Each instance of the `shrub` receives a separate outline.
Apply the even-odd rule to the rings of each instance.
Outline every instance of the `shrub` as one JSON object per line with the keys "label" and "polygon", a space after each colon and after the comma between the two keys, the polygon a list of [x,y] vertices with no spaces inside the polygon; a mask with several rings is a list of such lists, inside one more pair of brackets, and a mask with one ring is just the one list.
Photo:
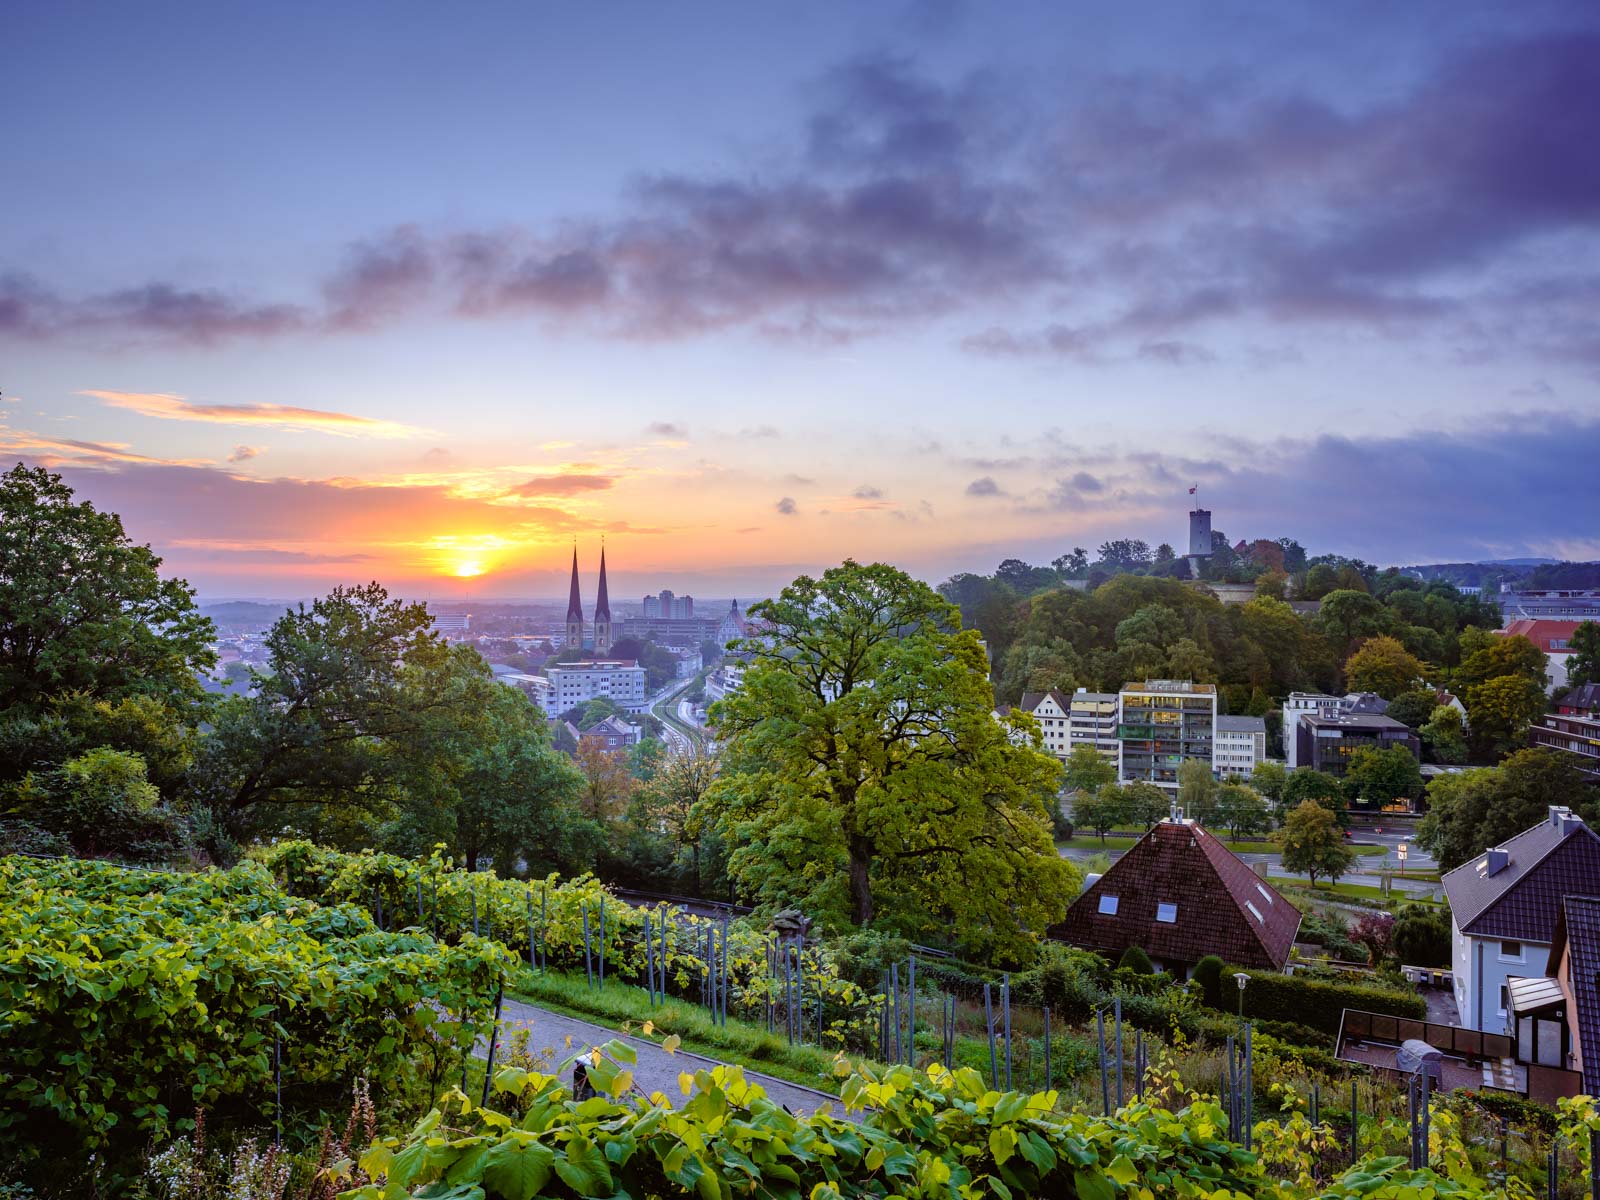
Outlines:
{"label": "shrub", "polygon": [[1119,968],[1130,970],[1139,974],[1149,975],[1154,973],[1154,967],[1147,953],[1140,947],[1136,945],[1130,945],[1123,953],[1118,964]]}
{"label": "shrub", "polygon": [[1200,1103],[1176,1114],[1138,1103],[1112,1118],[1052,1111],[1052,1096],[993,1092],[971,1068],[925,1075],[903,1066],[853,1073],[842,1081],[845,1103],[863,1113],[859,1123],[829,1113],[795,1117],[746,1084],[739,1070],[720,1067],[695,1073],[693,1098],[676,1110],[659,1108],[627,1093],[632,1051],[613,1042],[589,1075],[600,1095],[580,1105],[571,1101],[559,1078],[517,1070],[497,1073],[495,1103],[509,1113],[529,1112],[516,1123],[454,1094],[406,1139],[386,1139],[360,1157],[374,1181],[349,1194],[356,1200],[405,1195],[586,1196],[772,1195],[825,1197],[895,1195],[1110,1197],[1123,1195],[1264,1195],[1274,1190],[1256,1157],[1218,1137],[1219,1109]]}
{"label": "shrub", "polygon": [[[1420,996],[1368,985],[1305,979],[1292,975],[1252,971],[1244,995],[1245,1016],[1308,1026],[1329,1034],[1337,1034],[1344,1009],[1348,1008],[1425,1020],[1427,1013],[1426,1003]],[[1230,967],[1222,974],[1221,989],[1225,997],[1236,995],[1234,979],[1243,969]]]}
{"label": "shrub", "polygon": [[1220,981],[1225,965],[1222,959],[1215,955],[1207,955],[1198,962],[1193,969],[1191,978],[1200,985],[1205,1002],[1212,1007],[1221,1007]]}
{"label": "shrub", "polygon": [[1403,964],[1430,967],[1450,966],[1452,949],[1451,923],[1448,916],[1422,905],[1408,905],[1401,909],[1395,920],[1392,939],[1393,951]]}
{"label": "shrub", "polygon": [[0,858],[0,1011],[7,1013],[6,1070],[0,1074],[0,1161],[74,1159],[92,1153],[113,1163],[207,1107],[217,1119],[264,1123],[272,1119],[274,1039],[280,1034],[286,1094],[301,1111],[337,1101],[358,1074],[400,1097],[425,1075],[436,1085],[459,1060],[511,963],[503,949],[473,937],[449,948],[418,932],[380,933],[357,908],[324,908],[283,895],[258,865],[188,876],[85,863]]}

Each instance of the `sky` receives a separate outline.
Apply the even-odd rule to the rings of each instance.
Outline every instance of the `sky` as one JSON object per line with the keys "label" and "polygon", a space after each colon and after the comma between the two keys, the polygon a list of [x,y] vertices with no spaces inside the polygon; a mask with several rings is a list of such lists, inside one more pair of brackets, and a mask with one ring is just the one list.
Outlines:
{"label": "sky", "polygon": [[470,3],[85,4],[1,5],[0,455],[54,469],[209,597],[297,597],[376,578],[400,594],[445,599],[562,595],[574,544],[591,579],[603,538],[616,597],[658,590],[753,597],[848,558],[893,562],[928,580],[1129,536],[1181,546],[1196,499],[1231,538],[1279,537],[1384,564],[1513,557],[1600,558],[1600,5],[1570,2],[1118,3]]}

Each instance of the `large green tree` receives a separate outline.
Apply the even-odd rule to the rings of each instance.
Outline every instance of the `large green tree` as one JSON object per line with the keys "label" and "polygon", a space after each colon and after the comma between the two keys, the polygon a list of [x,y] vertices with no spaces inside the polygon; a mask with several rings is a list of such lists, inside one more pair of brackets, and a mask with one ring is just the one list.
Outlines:
{"label": "large green tree", "polygon": [[1569,640],[1570,652],[1567,665],[1568,683],[1574,687],[1589,683],[1600,683],[1600,623],[1593,621],[1583,621],[1576,629]]}
{"label": "large green tree", "polygon": [[[187,754],[182,745],[205,711],[205,693],[197,676],[215,666],[212,623],[199,613],[187,583],[160,575],[161,558],[125,534],[120,518],[77,499],[58,474],[20,464],[0,476],[0,779],[15,779],[32,768],[48,769],[99,745],[136,751],[152,761]],[[183,767],[181,761],[157,773],[157,782],[170,784]]]}
{"label": "large green tree", "polygon": [[1398,799],[1413,800],[1422,793],[1422,779],[1417,761],[1408,749],[1396,746],[1382,749],[1368,746],[1352,755],[1343,781],[1346,793],[1350,799],[1380,806]]}
{"label": "large green tree", "polygon": [[1527,748],[1510,755],[1498,766],[1437,777],[1428,786],[1429,811],[1418,825],[1417,841],[1435,855],[1443,869],[1455,867],[1545,819],[1550,805],[1567,805],[1592,822],[1596,816],[1595,789],[1587,783],[1569,755],[1547,748]]}
{"label": "large green tree", "polygon": [[729,871],[744,892],[772,904],[800,903],[817,915],[862,926],[877,921],[920,935],[954,934],[961,944],[1014,958],[1062,913],[1076,890],[1075,871],[1055,853],[1048,814],[1061,774],[1060,764],[1040,749],[1036,722],[1024,713],[995,719],[986,658],[975,632],[962,630],[956,607],[894,567],[847,562],[818,578],[800,577],[775,598],[750,607],[762,633],[739,644],[749,660],[743,687],[713,706],[711,718],[723,746],[723,768],[706,801],[733,845]]}
{"label": "large green tree", "polygon": [[1424,668],[1422,662],[1408,651],[1404,645],[1393,637],[1378,636],[1366,639],[1349,658],[1345,666],[1347,685],[1352,691],[1371,691],[1386,699],[1393,699],[1417,687],[1422,678]]}
{"label": "large green tree", "polygon": [[1333,813],[1314,801],[1308,800],[1301,803],[1289,813],[1279,834],[1283,864],[1286,869],[1308,875],[1313,887],[1320,876],[1335,882],[1348,870],[1354,858],[1354,852],[1346,845]]}

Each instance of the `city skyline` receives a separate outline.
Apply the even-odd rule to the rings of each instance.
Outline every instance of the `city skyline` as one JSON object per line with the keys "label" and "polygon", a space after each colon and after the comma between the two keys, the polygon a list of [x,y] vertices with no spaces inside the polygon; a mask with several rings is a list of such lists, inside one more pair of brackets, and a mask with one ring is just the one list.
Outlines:
{"label": "city skyline", "polygon": [[930,581],[1130,536],[1183,548],[1187,510],[1198,500],[1230,538],[1281,537],[1386,564],[1522,557],[1600,559],[1592,517],[1600,492],[1600,180],[1589,127],[1600,106],[1600,12],[1579,3],[1350,5],[1328,10],[1259,4],[981,7],[944,1],[868,8],[616,7],[558,13],[494,3],[447,15],[418,3],[151,11],[18,5],[0,14],[14,94],[44,98],[0,132],[11,175],[0,236],[0,455],[50,466],[209,597],[300,597],[371,577],[417,598],[560,598],[575,534],[594,561],[605,535],[615,595],[759,596],[846,558],[891,561]]}

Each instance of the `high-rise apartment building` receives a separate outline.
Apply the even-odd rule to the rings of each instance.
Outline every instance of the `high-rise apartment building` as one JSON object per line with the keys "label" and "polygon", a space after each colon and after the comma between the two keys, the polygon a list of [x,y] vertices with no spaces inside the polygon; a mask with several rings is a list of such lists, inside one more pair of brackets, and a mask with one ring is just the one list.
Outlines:
{"label": "high-rise apartment building", "polygon": [[1147,782],[1175,792],[1178,785],[1178,768],[1186,761],[1203,761],[1210,770],[1213,766],[1213,743],[1217,712],[1217,696],[1215,686],[1186,680],[1148,680],[1141,683],[1126,683],[1119,693],[1118,770],[1120,782]]}

